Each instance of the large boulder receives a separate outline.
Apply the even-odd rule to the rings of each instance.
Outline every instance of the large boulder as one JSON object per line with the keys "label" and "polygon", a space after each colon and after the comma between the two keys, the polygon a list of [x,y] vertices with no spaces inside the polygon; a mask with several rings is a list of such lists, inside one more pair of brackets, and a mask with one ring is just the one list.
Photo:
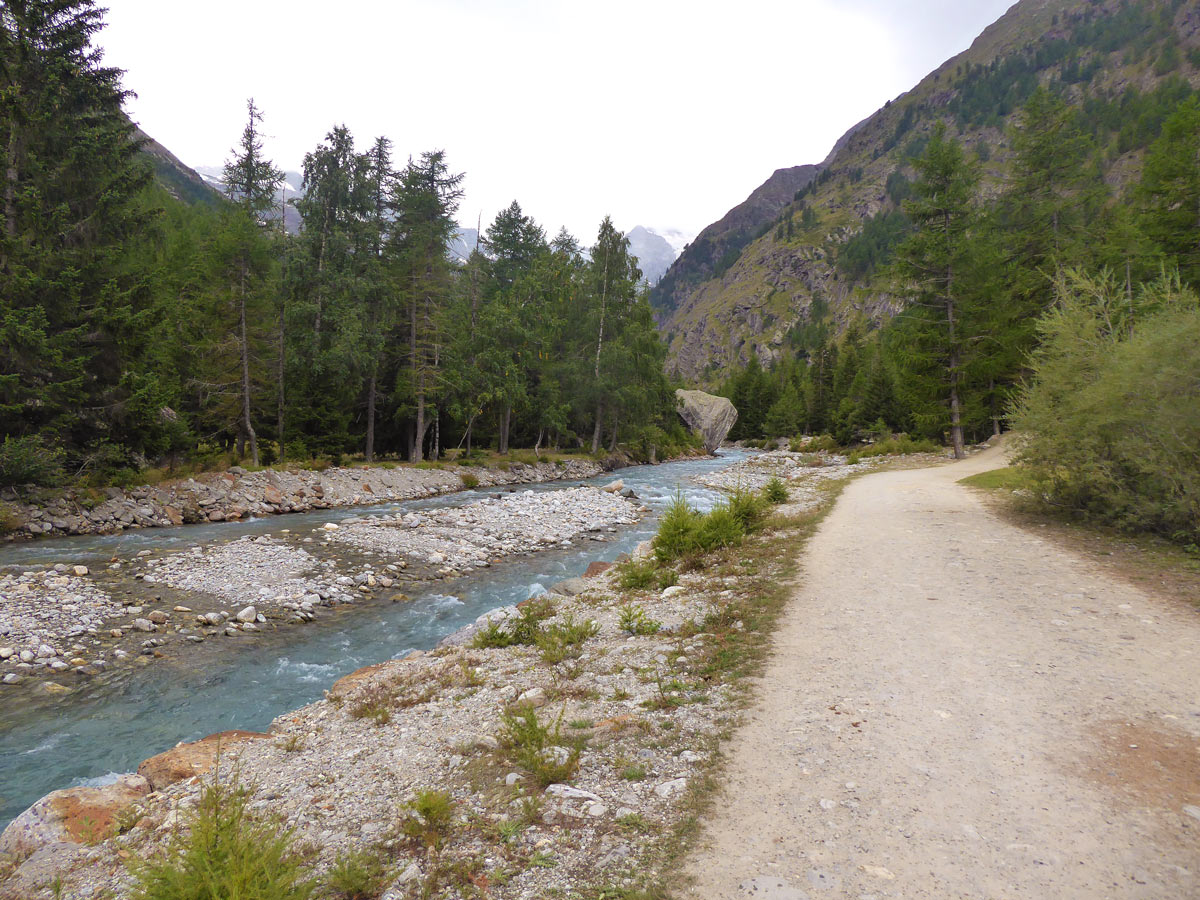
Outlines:
{"label": "large boulder", "polygon": [[701,436],[704,442],[706,451],[710,454],[715,453],[737,421],[738,411],[727,398],[715,396],[701,391],[680,389],[676,391],[677,407],[680,416],[693,432]]}
{"label": "large boulder", "polygon": [[52,792],[38,801],[12,821],[0,836],[0,854],[19,858],[33,853],[43,847],[59,843],[80,844],[100,839],[111,833],[116,818],[124,809],[137,802],[150,792],[151,786],[147,779],[138,775],[126,775],[118,778],[114,783],[98,787],[76,787]]}

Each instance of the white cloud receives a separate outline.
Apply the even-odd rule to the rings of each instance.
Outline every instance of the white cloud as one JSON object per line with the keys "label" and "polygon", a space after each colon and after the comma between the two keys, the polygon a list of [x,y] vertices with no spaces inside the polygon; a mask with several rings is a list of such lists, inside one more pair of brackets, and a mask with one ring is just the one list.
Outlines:
{"label": "white cloud", "polygon": [[534,0],[426,0],[311,2],[209,0],[198,17],[195,6],[150,0],[110,0],[109,27],[100,35],[109,63],[127,69],[126,86],[139,93],[130,110],[147,131],[190,164],[220,165],[240,134],[249,95],[264,109],[268,151],[283,168],[293,169],[334,124],[346,123],[364,148],[378,133],[392,137],[398,157],[444,147],[453,168],[468,172],[461,222],[487,221],[514,197],[553,234],[563,223],[586,243],[592,240],[601,216],[610,213],[621,228],[654,221],[694,233],[740,201],[776,168],[821,160],[842,133],[959,49],[1005,8],[1002,2],[961,3],[867,0],[612,0],[604,4]]}

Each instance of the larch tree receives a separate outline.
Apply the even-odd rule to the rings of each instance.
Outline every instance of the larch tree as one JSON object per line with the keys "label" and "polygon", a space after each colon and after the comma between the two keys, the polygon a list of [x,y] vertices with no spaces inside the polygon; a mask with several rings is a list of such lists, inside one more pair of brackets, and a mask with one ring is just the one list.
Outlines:
{"label": "larch tree", "polygon": [[971,330],[978,303],[973,284],[972,229],[976,222],[975,191],[978,177],[976,168],[967,160],[958,142],[947,136],[944,124],[937,125],[922,156],[913,162],[919,174],[906,208],[915,231],[897,252],[898,291],[908,299],[908,308],[902,313],[904,349],[914,388],[925,391],[935,407],[944,407],[948,412],[950,437],[955,458],[964,458],[963,403],[964,376],[973,341]]}
{"label": "larch tree", "polygon": [[237,430],[238,456],[244,455],[244,444],[249,443],[252,463],[257,466],[260,461],[257,437],[252,420],[251,337],[248,312],[249,305],[262,294],[263,283],[273,264],[272,241],[267,231],[277,189],[283,180],[283,173],[263,155],[263,147],[258,128],[263,116],[251,99],[248,103],[248,120],[238,147],[224,168],[224,182],[233,205],[228,229],[229,239],[225,252],[230,278],[229,287],[237,309],[236,337],[239,362],[239,414]]}

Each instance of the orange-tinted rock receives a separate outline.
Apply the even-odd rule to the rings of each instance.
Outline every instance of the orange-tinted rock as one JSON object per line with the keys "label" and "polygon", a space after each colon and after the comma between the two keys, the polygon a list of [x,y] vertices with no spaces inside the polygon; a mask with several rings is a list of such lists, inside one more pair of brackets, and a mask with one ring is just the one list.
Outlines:
{"label": "orange-tinted rock", "polygon": [[597,561],[590,563],[585,572],[583,577],[595,577],[607,571],[614,565],[611,562]]}
{"label": "orange-tinted rock", "polygon": [[147,779],[139,775],[125,775],[112,784],[99,787],[78,787],[52,792],[41,799],[11,822],[0,837],[0,853],[26,856],[47,845],[62,842],[78,844],[102,838],[109,834],[118,815],[150,792],[151,786]]}
{"label": "orange-tinted rock", "polygon": [[235,730],[217,733],[194,742],[182,743],[173,748],[143,761],[136,772],[148,780],[154,790],[160,790],[172,784],[207,772],[213,767],[219,754],[229,753],[240,745],[257,740],[268,739],[269,735],[261,733]]}

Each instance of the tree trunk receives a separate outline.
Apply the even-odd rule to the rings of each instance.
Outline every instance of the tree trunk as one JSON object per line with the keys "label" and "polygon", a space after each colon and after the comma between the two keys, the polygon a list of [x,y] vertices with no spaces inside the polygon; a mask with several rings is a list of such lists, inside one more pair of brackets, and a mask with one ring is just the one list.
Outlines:
{"label": "tree trunk", "polygon": [[[5,176],[4,199],[5,231],[6,238],[11,241],[15,238],[17,231],[17,209],[16,202],[19,173],[18,157],[20,150],[20,145],[15,122],[10,122],[11,132],[8,144]],[[7,269],[8,260],[7,253],[0,259],[0,269]]]}
{"label": "tree trunk", "polygon": [[1000,437],[1000,405],[996,401],[996,379],[992,378],[988,384],[988,393],[991,398],[991,436],[995,438]]}
{"label": "tree trunk", "polygon": [[540,460],[540,450],[545,431],[544,427],[539,428],[538,435],[536,440],[534,449],[535,457]]}
{"label": "tree trunk", "polygon": [[961,420],[961,408],[958,390],[960,377],[960,360],[956,340],[956,328],[955,305],[952,292],[953,280],[953,268],[947,268],[945,305],[948,330],[948,344],[950,348],[948,366],[950,393],[951,427],[951,436],[955,459],[964,459],[965,450]]}
{"label": "tree trunk", "polygon": [[509,450],[512,405],[508,402],[505,406],[500,418],[499,429],[499,437],[498,452],[501,454],[507,454]]}
{"label": "tree trunk", "polygon": [[375,424],[376,412],[376,402],[377,372],[372,369],[368,385],[366,438],[365,453],[365,461],[369,463],[374,461]]}
{"label": "tree trunk", "polygon": [[615,452],[617,446],[617,442],[619,431],[619,416],[618,412],[614,411],[612,419],[612,430],[609,448],[610,453]]}
{"label": "tree trunk", "polygon": [[242,433],[248,438],[251,450],[252,464],[257,467],[260,463],[256,437],[251,421],[250,408],[250,386],[249,355],[246,310],[246,265],[243,261],[240,270],[240,285],[239,322],[242,377],[241,376],[242,398]]}
{"label": "tree trunk", "polygon": [[440,458],[440,409],[435,414],[433,424],[433,438],[430,458],[435,461]]}
{"label": "tree trunk", "polygon": [[285,439],[285,325],[284,308],[281,301],[279,310],[278,325],[277,382],[277,436],[279,447],[278,461],[283,464],[286,460]]}
{"label": "tree trunk", "polygon": [[603,417],[603,406],[602,401],[597,403],[596,414],[591,446],[591,452],[594,454],[598,452],[600,446],[601,432]]}

